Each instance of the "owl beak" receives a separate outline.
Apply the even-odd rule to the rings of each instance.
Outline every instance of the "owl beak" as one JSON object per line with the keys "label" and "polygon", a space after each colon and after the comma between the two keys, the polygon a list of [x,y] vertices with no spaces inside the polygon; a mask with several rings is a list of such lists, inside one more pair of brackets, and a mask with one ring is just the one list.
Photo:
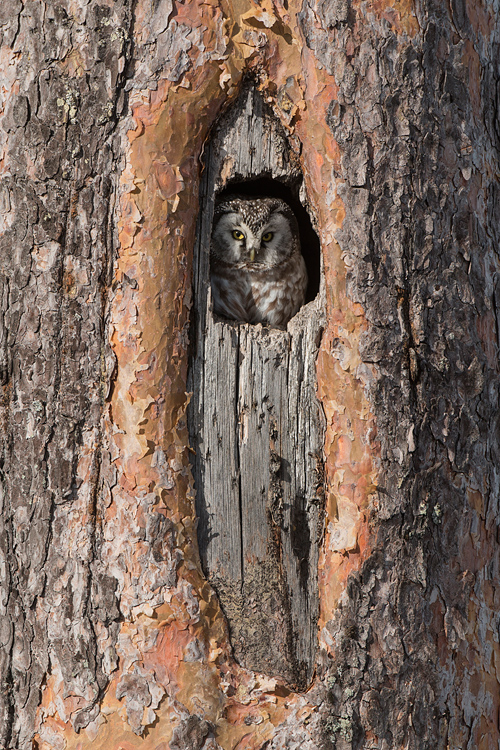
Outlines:
{"label": "owl beak", "polygon": [[252,239],[249,243],[248,250],[249,258],[250,262],[254,262],[257,253],[259,249],[259,244],[257,240],[256,239]]}

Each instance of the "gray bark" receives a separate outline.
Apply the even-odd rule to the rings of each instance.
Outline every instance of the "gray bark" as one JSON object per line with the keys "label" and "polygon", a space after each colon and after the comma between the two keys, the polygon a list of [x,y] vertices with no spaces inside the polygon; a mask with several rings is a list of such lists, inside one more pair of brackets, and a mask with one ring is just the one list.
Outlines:
{"label": "gray bark", "polygon": [[[3,122],[11,174],[3,175],[0,202],[7,222],[0,243],[0,330],[3,395],[1,404],[0,587],[0,748],[31,748],[35,713],[40,700],[42,682],[51,658],[62,665],[68,690],[91,692],[91,704],[98,700],[105,683],[95,643],[95,624],[100,600],[105,595],[106,579],[100,576],[95,541],[95,510],[100,484],[101,414],[109,383],[106,361],[113,367],[104,344],[104,314],[111,276],[115,164],[113,137],[118,105],[123,103],[122,88],[130,15],[127,4],[115,12],[94,4],[80,19],[87,32],[81,65],[93,61],[86,75],[68,77],[53,62],[63,60],[74,45],[74,23],[63,6],[28,2],[21,7],[12,2],[3,27],[2,49],[18,49],[21,60],[18,76],[23,92],[10,98]],[[88,482],[78,476],[78,460],[93,447]],[[100,615],[111,621],[119,614],[111,609]],[[108,23],[120,32],[108,34]],[[75,539],[72,523],[81,530]]]}
{"label": "gray bark", "polygon": [[[421,31],[412,41],[400,41],[394,57],[393,34],[365,23],[359,54],[349,61],[343,52],[352,35],[350,26],[336,23],[314,31],[316,3],[306,3],[302,17],[304,34],[317,59],[339,82],[338,96],[329,109],[327,121],[343,155],[338,175],[346,216],[338,238],[349,270],[347,288],[350,298],[363,306],[369,325],[361,350],[362,359],[378,373],[367,391],[376,417],[382,451],[377,507],[372,516],[376,529],[374,553],[347,584],[347,597],[327,627],[337,646],[335,663],[325,660],[325,680],[332,706],[329,716],[325,710],[325,728],[334,747],[368,747],[366,733],[375,733],[379,748],[418,748],[477,747],[489,735],[497,737],[494,717],[498,710],[480,698],[475,711],[471,699],[474,683],[486,685],[492,673],[481,657],[472,666],[468,655],[479,610],[493,632],[498,629],[498,612],[484,601],[485,580],[498,582],[499,475],[498,389],[499,383],[498,338],[480,327],[498,316],[499,185],[482,171],[486,162],[497,165],[500,148],[498,121],[498,58],[500,26],[493,17],[489,44],[472,27],[463,2],[452,3],[449,9],[438,3],[415,4]],[[471,69],[464,62],[469,39],[474,41],[482,77],[475,90]],[[484,500],[473,509],[470,498],[479,491]],[[481,199],[474,198],[479,184]]]}

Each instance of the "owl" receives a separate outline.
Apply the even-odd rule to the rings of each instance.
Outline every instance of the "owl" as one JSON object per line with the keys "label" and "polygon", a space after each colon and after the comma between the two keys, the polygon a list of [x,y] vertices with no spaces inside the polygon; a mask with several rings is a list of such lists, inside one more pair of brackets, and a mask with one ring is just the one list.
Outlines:
{"label": "owl", "polygon": [[212,294],[215,312],[227,318],[244,322],[267,324],[272,327],[283,328],[304,303],[307,284],[307,273],[305,263],[301,253],[297,220],[289,205],[279,198],[250,198],[235,196],[221,199],[215,207],[210,250],[210,269]]}

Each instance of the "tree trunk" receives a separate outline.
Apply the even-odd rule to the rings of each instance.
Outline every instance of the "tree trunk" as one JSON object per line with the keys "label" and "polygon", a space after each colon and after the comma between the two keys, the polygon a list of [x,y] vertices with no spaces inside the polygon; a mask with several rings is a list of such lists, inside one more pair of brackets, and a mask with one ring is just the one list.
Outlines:
{"label": "tree trunk", "polygon": [[[194,750],[497,748],[500,738],[499,555],[499,265],[500,25],[497,0],[467,2],[326,0],[177,2],[160,0],[43,3],[10,1],[2,7],[1,173],[0,372],[3,386],[0,545],[0,748]],[[322,249],[311,298],[285,331],[221,321],[210,310],[207,256],[214,193],[229,185],[258,179],[253,189],[288,190],[306,224],[311,219]],[[243,441],[242,423],[250,425],[251,443]]]}

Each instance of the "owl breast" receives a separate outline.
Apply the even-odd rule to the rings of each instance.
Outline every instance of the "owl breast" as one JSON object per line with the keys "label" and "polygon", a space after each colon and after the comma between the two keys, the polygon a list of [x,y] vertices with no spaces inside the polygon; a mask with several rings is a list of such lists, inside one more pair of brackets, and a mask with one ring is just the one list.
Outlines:
{"label": "owl breast", "polygon": [[211,246],[211,282],[214,311],[223,317],[253,324],[261,323],[276,327],[284,327],[304,303],[307,284],[307,272],[300,248],[296,219],[288,205],[277,198],[252,199],[232,198],[223,202],[216,207]]}
{"label": "owl breast", "polygon": [[219,263],[212,273],[211,280],[214,311],[218,314],[231,319],[254,324],[261,323],[276,327],[284,327],[304,303],[307,284],[307,274],[303,258],[300,256],[291,258],[281,264],[270,269],[252,269]]}

